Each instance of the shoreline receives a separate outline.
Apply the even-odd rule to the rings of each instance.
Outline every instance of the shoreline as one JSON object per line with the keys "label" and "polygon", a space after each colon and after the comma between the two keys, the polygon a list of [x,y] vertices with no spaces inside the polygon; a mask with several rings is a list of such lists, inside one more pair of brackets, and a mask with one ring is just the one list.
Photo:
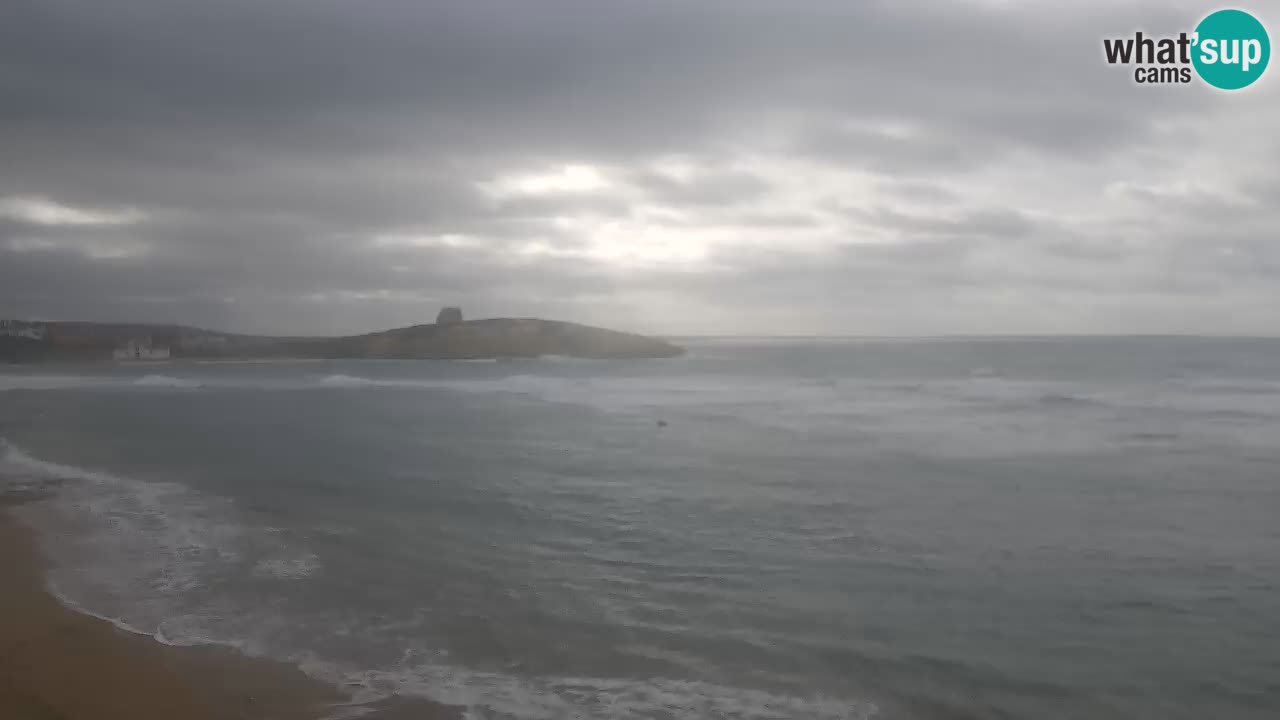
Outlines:
{"label": "shoreline", "polygon": [[443,720],[460,718],[460,709],[421,700],[394,697],[371,705],[356,705],[339,688],[305,675],[301,670],[281,662],[245,656],[230,648],[214,646],[181,647],[167,645],[152,637],[124,629],[116,623],[60,602],[48,588],[45,576],[46,564],[34,531],[18,521],[7,509],[19,502],[0,498],[0,562],[5,566],[4,591],[0,593],[0,716],[21,720],[317,720],[357,716],[385,720]]}

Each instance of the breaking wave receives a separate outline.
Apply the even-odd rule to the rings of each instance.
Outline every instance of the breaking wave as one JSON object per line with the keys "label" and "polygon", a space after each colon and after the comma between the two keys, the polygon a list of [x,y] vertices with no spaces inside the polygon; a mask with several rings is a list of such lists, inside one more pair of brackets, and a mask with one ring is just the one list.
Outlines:
{"label": "breaking wave", "polygon": [[366,387],[382,385],[388,384],[383,381],[379,381],[367,378],[342,374],[336,374],[323,377],[319,380],[319,384],[323,386],[336,387]]}
{"label": "breaking wave", "polygon": [[589,677],[523,677],[504,673],[469,670],[447,663],[426,663],[389,670],[353,671],[312,658],[299,661],[306,673],[354,689],[358,703],[370,703],[394,695],[415,696],[466,709],[465,720],[515,720],[553,718],[605,718],[619,720],[732,718],[736,720],[869,720],[878,716],[878,708],[874,703],[819,697],[802,697],[703,682],[656,677],[642,680]]}
{"label": "breaking wave", "polygon": [[203,386],[199,381],[174,377],[165,375],[159,375],[154,374],[147,375],[134,381],[134,386],[147,387],[182,388],[199,388]]}
{"label": "breaking wave", "polygon": [[530,676],[465,668],[426,646],[406,649],[402,663],[369,669],[320,657],[299,638],[313,637],[321,626],[326,636],[352,621],[351,617],[279,615],[247,604],[243,596],[224,595],[216,578],[249,577],[267,581],[297,581],[311,576],[323,567],[317,554],[276,538],[278,530],[247,525],[230,502],[171,483],[146,481],[40,459],[0,438],[0,479],[17,474],[55,479],[62,484],[56,500],[17,507],[20,517],[37,527],[76,527],[78,532],[41,535],[55,565],[49,576],[50,589],[64,605],[128,631],[173,646],[214,645],[294,663],[313,677],[340,684],[356,694],[357,703],[371,703],[396,695],[419,697],[466,708],[464,717],[479,720],[518,720],[554,717],[606,717],[617,720],[663,717],[686,720],[714,717],[767,720],[802,717],[817,720],[862,720],[876,716],[875,705],[854,701],[788,695],[703,682],[658,677],[642,679]]}

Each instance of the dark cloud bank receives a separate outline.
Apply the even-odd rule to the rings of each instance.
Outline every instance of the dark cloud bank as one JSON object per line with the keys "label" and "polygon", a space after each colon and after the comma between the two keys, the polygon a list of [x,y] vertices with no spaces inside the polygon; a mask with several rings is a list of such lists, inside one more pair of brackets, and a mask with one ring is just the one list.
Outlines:
{"label": "dark cloud bank", "polygon": [[320,333],[358,331],[428,321],[440,304],[462,304],[471,315],[540,315],[660,333],[787,333],[878,334],[1160,332],[1274,334],[1280,331],[1280,146],[1275,137],[1280,101],[1274,76],[1236,95],[1193,86],[1143,87],[1101,61],[1101,38],[1146,28],[1155,33],[1185,29],[1212,7],[1195,3],[873,2],[516,2],[304,1],[20,0],[0,5],[0,316],[177,322],[243,331]]}

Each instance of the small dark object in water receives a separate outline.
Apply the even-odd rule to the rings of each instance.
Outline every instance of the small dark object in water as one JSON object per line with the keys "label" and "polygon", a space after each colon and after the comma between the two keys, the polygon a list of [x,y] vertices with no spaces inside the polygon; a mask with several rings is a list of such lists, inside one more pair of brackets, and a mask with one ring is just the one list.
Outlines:
{"label": "small dark object in water", "polygon": [[658,420],[657,422],[657,426],[660,427],[667,427],[668,423],[664,420]]}

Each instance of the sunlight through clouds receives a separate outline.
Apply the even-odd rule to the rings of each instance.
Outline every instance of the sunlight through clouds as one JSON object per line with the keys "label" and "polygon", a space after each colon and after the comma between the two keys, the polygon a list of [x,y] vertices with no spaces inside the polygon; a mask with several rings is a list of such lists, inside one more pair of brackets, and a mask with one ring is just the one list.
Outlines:
{"label": "sunlight through clouds", "polygon": [[136,224],[146,219],[146,215],[140,211],[130,208],[115,210],[99,210],[80,208],[58,203],[47,198],[30,196],[18,196],[12,197],[0,198],[0,217],[7,218],[38,225],[53,226],[108,226]]}
{"label": "sunlight through clouds", "polygon": [[[283,14],[272,2],[182,3],[126,0],[137,12],[107,13],[90,0],[18,4],[8,26],[23,30],[1,46],[9,86],[0,122],[0,301],[17,314],[170,320],[131,299],[150,294],[187,298],[188,323],[326,333],[417,322],[434,311],[418,293],[494,314],[552,315],[651,332],[717,333],[789,331],[802,316],[809,331],[843,333],[1033,333],[1049,327],[1041,308],[1054,306],[1053,331],[1280,332],[1280,257],[1272,229],[1280,225],[1280,148],[1271,129],[1280,121],[1280,84],[1270,79],[1231,97],[1193,87],[1140,88],[1104,63],[1100,40],[1128,29],[1175,30],[1199,16],[1192,5],[1144,0],[1076,3],[962,1],[857,3],[844,0],[737,4],[711,12],[695,3],[516,3],[495,14],[474,3],[304,3]],[[333,303],[334,314],[302,312],[286,298],[307,296]],[[68,64],[65,47],[77,47],[100,61]],[[164,17],[166,33],[138,20]],[[237,297],[234,314],[215,298]]]}
{"label": "sunlight through clouds", "polygon": [[520,173],[501,176],[490,182],[480,184],[481,189],[497,198],[515,195],[548,195],[562,193],[581,193],[601,190],[608,187],[609,183],[596,167],[586,164],[570,164],[542,172]]}

